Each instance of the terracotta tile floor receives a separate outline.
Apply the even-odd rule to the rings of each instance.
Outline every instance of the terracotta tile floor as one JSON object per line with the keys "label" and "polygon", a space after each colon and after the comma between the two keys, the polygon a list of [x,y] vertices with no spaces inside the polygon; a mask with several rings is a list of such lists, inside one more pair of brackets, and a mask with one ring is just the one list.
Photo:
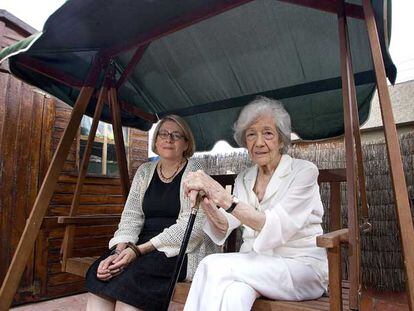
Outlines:
{"label": "terracotta tile floor", "polygon": [[405,292],[381,292],[369,289],[363,292],[363,298],[361,304],[361,310],[390,311],[404,311],[409,310],[407,296]]}
{"label": "terracotta tile floor", "polygon": [[46,301],[28,304],[9,309],[11,310],[16,311],[53,311],[57,310],[62,311],[71,311],[86,310],[87,293],[81,294]]}
{"label": "terracotta tile floor", "polygon": [[[367,310],[380,311],[409,311],[406,293],[400,293],[380,292],[372,290],[368,290],[363,293],[363,297],[361,305],[361,310],[363,311]],[[29,304],[10,309],[13,311],[78,311],[86,309],[87,294],[80,294],[78,295],[70,296],[52,300]],[[183,309],[183,305],[172,303],[168,311],[180,311]]]}
{"label": "terracotta tile floor", "polygon": [[[28,304],[9,309],[15,311],[79,311],[86,310],[87,297],[87,293],[81,294],[46,301]],[[169,311],[180,311],[183,309],[183,305],[174,303],[170,304]]]}

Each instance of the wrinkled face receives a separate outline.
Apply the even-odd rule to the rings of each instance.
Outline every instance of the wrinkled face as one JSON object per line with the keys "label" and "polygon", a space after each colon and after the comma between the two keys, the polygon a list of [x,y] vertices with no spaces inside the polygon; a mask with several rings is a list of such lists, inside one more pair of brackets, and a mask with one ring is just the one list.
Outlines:
{"label": "wrinkled face", "polygon": [[170,160],[174,160],[178,161],[183,158],[183,154],[188,148],[188,142],[185,138],[184,134],[180,127],[174,122],[167,119],[161,126],[157,134],[155,145],[157,154],[162,158]]}
{"label": "wrinkled face", "polygon": [[260,166],[272,165],[276,167],[281,157],[280,150],[282,146],[280,137],[277,131],[273,118],[269,116],[264,115],[255,120],[247,129],[245,132],[245,139],[250,158],[256,164]]}

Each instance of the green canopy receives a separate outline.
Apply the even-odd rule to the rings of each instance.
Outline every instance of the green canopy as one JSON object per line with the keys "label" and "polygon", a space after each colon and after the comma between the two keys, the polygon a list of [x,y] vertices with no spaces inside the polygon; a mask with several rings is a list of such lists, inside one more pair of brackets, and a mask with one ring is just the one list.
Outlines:
{"label": "green canopy", "polygon": [[[112,1],[102,0],[69,0],[49,18],[40,37],[34,37],[2,51],[0,59],[9,57],[10,69],[15,76],[73,105],[96,55],[111,56],[115,64],[117,80],[122,76],[131,60],[138,60],[118,90],[119,100],[123,102],[122,125],[148,130],[153,122],[139,116],[125,107],[136,108],[159,117],[172,113],[182,115],[193,129],[197,143],[197,150],[209,150],[217,140],[223,139],[235,146],[231,128],[241,108],[259,94],[281,100],[291,115],[293,129],[302,139],[313,140],[337,136],[344,133],[340,70],[339,40],[336,14],[275,0],[240,1],[230,0],[155,0],[147,1],[125,0]],[[361,0],[347,2],[353,16],[347,18],[356,84],[360,123],[367,121],[375,78],[366,28],[363,19],[357,18],[361,13]],[[395,81],[396,69],[388,53],[388,46],[391,24],[391,1],[373,0],[373,4],[388,78],[391,82]],[[109,108],[105,107],[101,120],[110,120]],[[93,116],[94,106],[93,102],[86,112]],[[25,47],[19,54],[21,44]],[[324,4],[332,1],[319,1]]]}

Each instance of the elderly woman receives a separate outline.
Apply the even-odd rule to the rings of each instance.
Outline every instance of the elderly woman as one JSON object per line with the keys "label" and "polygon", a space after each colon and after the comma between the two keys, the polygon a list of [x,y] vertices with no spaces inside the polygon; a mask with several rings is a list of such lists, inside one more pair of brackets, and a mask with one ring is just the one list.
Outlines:
{"label": "elderly woman", "polygon": [[[192,156],[195,148],[194,139],[190,129],[183,119],[173,114],[162,119],[155,128],[152,150],[161,157],[159,161],[142,164],[136,172],[118,229],[109,243],[109,250],[93,264],[87,273],[86,286],[90,293],[87,306],[87,310],[154,310],[159,309],[165,301],[170,281],[191,210],[189,199],[184,197],[183,180],[189,173],[201,168],[197,162],[187,159]],[[216,248],[215,244],[203,233],[202,226],[205,217],[201,214],[197,218],[187,250],[187,254],[179,280],[191,279],[199,262],[205,255],[213,252]]]}
{"label": "elderly woman", "polygon": [[322,233],[321,225],[323,212],[317,181],[318,171],[315,165],[307,161],[292,158],[286,154],[291,134],[290,117],[281,104],[277,101],[262,97],[255,100],[243,109],[235,125],[234,138],[239,145],[247,148],[250,158],[255,165],[239,174],[236,179],[233,196],[202,171],[191,173],[185,178],[185,192],[193,202],[200,189],[207,193],[201,206],[208,218],[203,228],[216,244],[222,245],[233,229],[243,225],[243,243],[239,253],[216,254],[208,256],[201,262],[194,277],[184,310],[190,311],[201,310],[250,310],[256,298],[263,296],[271,299],[286,300],[306,300],[320,297],[327,288],[327,258],[325,250],[316,246],[316,237]]}

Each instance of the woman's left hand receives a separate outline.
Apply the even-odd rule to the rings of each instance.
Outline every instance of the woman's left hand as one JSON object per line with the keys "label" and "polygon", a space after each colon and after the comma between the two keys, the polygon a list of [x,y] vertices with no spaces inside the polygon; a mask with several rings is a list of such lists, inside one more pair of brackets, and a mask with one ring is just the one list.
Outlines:
{"label": "woman's left hand", "polygon": [[185,195],[190,198],[191,207],[195,205],[197,195],[199,191],[203,190],[206,194],[206,195],[212,202],[220,207],[224,207],[225,208],[231,205],[232,199],[231,194],[224,189],[220,184],[208,175],[202,170],[197,171],[188,173],[188,174],[184,181],[184,189]]}
{"label": "woman's left hand", "polygon": [[130,248],[125,248],[112,262],[112,263],[108,268],[113,276],[118,274],[122,272],[126,266],[127,267],[132,261],[134,261],[137,257],[134,251]]}

